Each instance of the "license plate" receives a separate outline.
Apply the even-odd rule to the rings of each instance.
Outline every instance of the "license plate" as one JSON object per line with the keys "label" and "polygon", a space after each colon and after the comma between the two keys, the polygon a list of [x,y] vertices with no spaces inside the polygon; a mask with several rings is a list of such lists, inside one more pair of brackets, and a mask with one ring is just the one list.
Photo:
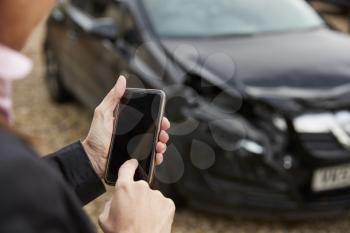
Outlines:
{"label": "license plate", "polygon": [[348,187],[350,186],[350,164],[346,164],[348,165],[343,165],[325,168],[321,168],[316,170],[313,175],[312,182],[312,189],[314,192],[318,192],[331,190],[343,188]]}

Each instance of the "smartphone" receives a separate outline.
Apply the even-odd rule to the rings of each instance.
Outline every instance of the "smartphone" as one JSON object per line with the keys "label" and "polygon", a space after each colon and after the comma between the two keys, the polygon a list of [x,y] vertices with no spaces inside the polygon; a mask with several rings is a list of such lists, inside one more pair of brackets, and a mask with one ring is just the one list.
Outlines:
{"label": "smartphone", "polygon": [[115,110],[115,119],[112,139],[109,150],[105,176],[105,182],[109,185],[115,185],[118,178],[118,171],[121,165],[126,161],[133,158],[139,160],[139,166],[135,175],[135,180],[144,180],[151,184],[153,180],[155,163],[156,146],[163,116],[166,98],[165,93],[160,90],[127,88],[125,93],[120,103]]}

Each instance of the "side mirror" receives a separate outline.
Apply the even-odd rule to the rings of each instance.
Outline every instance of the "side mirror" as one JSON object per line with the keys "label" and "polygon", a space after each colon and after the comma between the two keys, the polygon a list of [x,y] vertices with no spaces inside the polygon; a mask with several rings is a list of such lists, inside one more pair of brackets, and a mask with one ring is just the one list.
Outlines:
{"label": "side mirror", "polygon": [[94,18],[86,14],[75,7],[73,5],[66,9],[68,14],[75,24],[79,26],[83,31],[89,34],[93,35],[97,37],[113,40],[116,40],[118,37],[118,30],[117,26],[112,18]]}
{"label": "side mirror", "polygon": [[118,37],[118,31],[117,26],[112,18],[100,18],[98,19],[94,19],[92,22],[91,26],[88,31],[86,32],[98,37],[112,40],[116,40]]}

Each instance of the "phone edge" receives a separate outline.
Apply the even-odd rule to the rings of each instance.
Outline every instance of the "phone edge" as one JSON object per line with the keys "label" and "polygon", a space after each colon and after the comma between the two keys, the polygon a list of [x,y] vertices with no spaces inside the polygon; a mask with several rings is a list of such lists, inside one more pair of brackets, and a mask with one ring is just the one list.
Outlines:
{"label": "phone edge", "polygon": [[153,91],[155,91],[159,92],[161,97],[161,101],[160,112],[158,118],[158,122],[156,136],[154,142],[152,157],[150,167],[150,171],[148,177],[148,182],[151,187],[152,185],[154,180],[155,170],[156,150],[156,146],[159,140],[159,135],[160,133],[162,120],[164,116],[165,107],[166,103],[166,95],[164,91],[162,90],[157,90],[153,89]]}
{"label": "phone edge", "polygon": [[105,169],[104,178],[105,183],[111,186],[114,186],[115,184],[115,183],[108,180],[108,176],[107,175],[109,174],[107,169],[108,169],[110,161],[110,159],[111,149],[115,139],[115,134],[116,128],[118,121],[119,110],[120,104],[118,104],[114,111],[114,116],[115,118],[113,124],[113,129],[111,141],[108,152],[107,160]]}

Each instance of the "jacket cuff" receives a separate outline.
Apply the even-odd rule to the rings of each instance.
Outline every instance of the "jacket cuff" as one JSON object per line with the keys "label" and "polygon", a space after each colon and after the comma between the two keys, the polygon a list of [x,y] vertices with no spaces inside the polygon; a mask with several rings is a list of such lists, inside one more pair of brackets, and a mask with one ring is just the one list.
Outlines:
{"label": "jacket cuff", "polygon": [[58,161],[65,177],[69,184],[73,187],[75,191],[82,203],[84,205],[88,203],[104,193],[106,190],[100,178],[96,173],[93,168],[80,141],[79,141],[67,146],[55,153],[53,155],[56,161]]}

